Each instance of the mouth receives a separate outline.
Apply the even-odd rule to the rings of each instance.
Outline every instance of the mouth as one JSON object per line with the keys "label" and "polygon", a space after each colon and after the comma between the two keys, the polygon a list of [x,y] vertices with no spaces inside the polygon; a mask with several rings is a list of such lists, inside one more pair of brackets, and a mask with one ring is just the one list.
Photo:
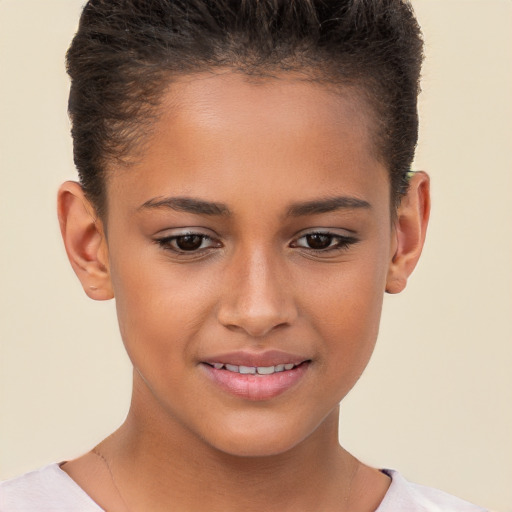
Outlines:
{"label": "mouth", "polygon": [[302,364],[309,361],[304,361],[298,364],[292,363],[286,363],[269,366],[252,366],[236,365],[225,363],[216,362],[212,363],[205,363],[217,370],[223,370],[244,375],[271,375],[273,374],[292,370]]}
{"label": "mouth", "polygon": [[235,362],[215,361],[203,362],[200,366],[205,370],[207,375],[217,388],[223,392],[235,397],[251,401],[262,401],[274,398],[296,387],[305,378],[312,360],[305,359],[264,365],[251,364],[232,364]]}

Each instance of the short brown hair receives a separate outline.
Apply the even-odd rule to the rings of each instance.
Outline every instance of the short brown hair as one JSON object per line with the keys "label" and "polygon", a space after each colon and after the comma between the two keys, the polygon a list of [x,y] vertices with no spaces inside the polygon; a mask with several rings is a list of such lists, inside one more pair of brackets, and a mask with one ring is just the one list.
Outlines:
{"label": "short brown hair", "polygon": [[423,46],[420,30],[409,2],[402,0],[89,0],[83,10],[78,30],[67,53],[67,69],[71,79],[69,106],[74,144],[74,158],[85,193],[102,215],[106,210],[105,180],[107,164],[116,159],[122,161],[143,141],[145,129],[156,113],[163,90],[173,80],[173,76],[224,67],[250,74],[263,74],[274,71],[305,71],[321,80],[337,84],[355,85],[369,101],[375,116],[377,153],[389,169],[392,199],[395,206],[407,186],[407,174],[413,159],[418,133],[417,101]]}

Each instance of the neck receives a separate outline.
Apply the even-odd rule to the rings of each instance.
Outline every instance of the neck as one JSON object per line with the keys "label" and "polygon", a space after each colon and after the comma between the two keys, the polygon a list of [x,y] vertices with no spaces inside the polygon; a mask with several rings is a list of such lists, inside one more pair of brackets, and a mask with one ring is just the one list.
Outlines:
{"label": "neck", "polygon": [[336,510],[346,510],[341,504],[348,503],[352,480],[359,464],[338,444],[338,410],[333,411],[310,436],[286,452],[269,456],[247,457],[234,456],[220,451],[209,445],[178,423],[152,416],[149,422],[147,411],[139,415],[134,403],[126,421],[120,429],[100,445],[100,450],[109,458],[119,491],[132,512],[141,510],[164,511],[172,504],[174,510],[204,510],[229,512],[242,509],[246,511],[333,510],[328,504],[338,503]]}

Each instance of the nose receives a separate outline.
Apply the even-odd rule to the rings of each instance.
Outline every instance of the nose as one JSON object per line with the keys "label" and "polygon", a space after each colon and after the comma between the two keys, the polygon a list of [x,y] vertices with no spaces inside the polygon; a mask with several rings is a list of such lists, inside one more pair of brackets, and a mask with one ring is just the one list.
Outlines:
{"label": "nose", "polygon": [[291,325],[297,316],[297,311],[293,296],[293,282],[288,278],[284,263],[278,261],[280,258],[262,250],[242,251],[229,263],[224,279],[223,294],[218,311],[218,319],[220,323],[230,330],[241,331],[254,338],[261,338],[278,328]]}

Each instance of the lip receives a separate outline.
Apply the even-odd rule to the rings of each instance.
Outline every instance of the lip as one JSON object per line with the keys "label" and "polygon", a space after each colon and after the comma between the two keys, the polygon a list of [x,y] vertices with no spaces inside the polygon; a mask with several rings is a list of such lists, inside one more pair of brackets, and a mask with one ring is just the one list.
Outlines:
{"label": "lip", "polygon": [[311,358],[278,350],[269,350],[264,352],[239,351],[217,354],[207,358],[201,361],[208,364],[219,363],[229,364],[239,366],[260,366],[264,367],[275,366],[281,364],[292,364],[297,365]]}
{"label": "lip", "polygon": [[[252,401],[260,401],[269,400],[282,394],[294,387],[305,377],[310,365],[310,359],[280,351],[274,350],[261,353],[247,352],[234,352],[216,355],[204,361],[200,365],[214,384],[225,392],[239,398]],[[266,367],[292,363],[296,365],[293,369],[266,375],[242,374],[222,369],[217,369],[212,366],[214,362],[242,366],[262,366]]]}

